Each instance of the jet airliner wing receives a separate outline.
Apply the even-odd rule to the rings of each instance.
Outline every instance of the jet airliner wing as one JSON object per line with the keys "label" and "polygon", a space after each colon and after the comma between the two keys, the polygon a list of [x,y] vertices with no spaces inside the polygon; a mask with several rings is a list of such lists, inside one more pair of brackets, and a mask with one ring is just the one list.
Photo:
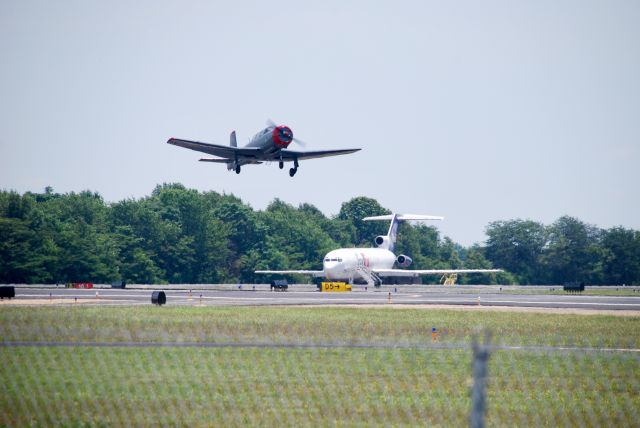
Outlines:
{"label": "jet airliner wing", "polygon": [[[233,159],[236,157],[246,158],[247,157],[251,158],[259,156],[262,152],[260,149],[243,147],[242,148],[192,141],[172,138],[167,141],[167,143],[216,156],[228,159]],[[210,162],[217,162],[213,160],[206,160]]]}
{"label": "jet airliner wing", "polygon": [[324,271],[320,270],[258,270],[253,273],[260,274],[295,274],[310,275],[314,277],[324,277],[325,275]]}
{"label": "jet airliner wing", "polygon": [[[281,150],[280,152],[282,156],[283,161],[288,161],[310,159],[319,158],[342,155],[353,153],[362,149],[348,149],[332,150],[310,151],[303,151]],[[276,154],[275,159],[279,159],[279,155]]]}
{"label": "jet airliner wing", "polygon": [[395,277],[416,277],[422,275],[438,275],[456,273],[460,274],[465,273],[494,273],[503,272],[503,269],[443,269],[421,270],[390,269],[372,269],[372,271],[380,276]]}

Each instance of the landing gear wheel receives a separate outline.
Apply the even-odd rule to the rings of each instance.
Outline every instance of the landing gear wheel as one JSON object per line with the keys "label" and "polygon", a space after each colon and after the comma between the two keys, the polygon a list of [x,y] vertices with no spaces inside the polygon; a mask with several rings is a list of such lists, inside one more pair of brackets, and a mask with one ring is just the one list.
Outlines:
{"label": "landing gear wheel", "polygon": [[284,163],[281,159],[281,161],[279,161],[279,169],[283,169],[284,167]]}
{"label": "landing gear wheel", "polygon": [[296,174],[297,170],[296,168],[292,168],[289,170],[289,174],[291,178],[292,177]]}
{"label": "landing gear wheel", "polygon": [[236,166],[235,170],[236,174],[240,174],[241,170],[241,168],[239,164],[238,166]]}

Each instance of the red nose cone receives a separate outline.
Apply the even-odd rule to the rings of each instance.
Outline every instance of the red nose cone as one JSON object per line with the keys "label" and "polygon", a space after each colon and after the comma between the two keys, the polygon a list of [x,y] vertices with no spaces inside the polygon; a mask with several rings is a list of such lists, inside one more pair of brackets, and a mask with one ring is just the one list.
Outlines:
{"label": "red nose cone", "polygon": [[278,126],[273,129],[272,135],[273,141],[276,146],[280,148],[286,148],[290,144],[293,139],[293,134],[290,128],[285,126]]}

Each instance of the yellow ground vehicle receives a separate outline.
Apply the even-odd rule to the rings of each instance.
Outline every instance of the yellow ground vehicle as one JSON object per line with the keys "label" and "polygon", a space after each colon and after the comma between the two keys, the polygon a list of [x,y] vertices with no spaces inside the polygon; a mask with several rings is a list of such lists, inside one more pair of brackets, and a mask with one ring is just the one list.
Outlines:
{"label": "yellow ground vehicle", "polygon": [[445,274],[441,277],[440,282],[444,285],[455,285],[457,279],[457,275],[456,273],[452,273],[450,274]]}

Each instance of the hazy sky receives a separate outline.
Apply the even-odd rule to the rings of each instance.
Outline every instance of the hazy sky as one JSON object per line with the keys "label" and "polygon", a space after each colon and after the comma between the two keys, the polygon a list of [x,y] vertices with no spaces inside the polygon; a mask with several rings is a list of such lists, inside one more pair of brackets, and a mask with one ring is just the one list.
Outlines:
{"label": "hazy sky", "polygon": [[[617,225],[640,229],[640,1],[323,1],[319,2],[59,1],[0,0],[0,188],[39,192],[50,185],[58,192],[93,190],[109,201],[148,195],[159,182],[181,182],[187,187],[235,194],[256,209],[263,209],[276,197],[294,205],[309,201],[328,215],[337,214],[342,203],[356,196],[370,196],[393,211],[446,216],[438,225],[442,233],[465,245],[485,240],[484,228],[490,221],[523,218],[549,223],[566,214],[605,228]],[[239,176],[220,165],[197,162],[200,153],[165,144],[170,136],[228,145],[230,131],[236,129],[240,145],[264,126],[267,117],[286,125],[312,149],[363,148],[353,155],[302,162],[294,179],[275,165],[245,166]]]}

